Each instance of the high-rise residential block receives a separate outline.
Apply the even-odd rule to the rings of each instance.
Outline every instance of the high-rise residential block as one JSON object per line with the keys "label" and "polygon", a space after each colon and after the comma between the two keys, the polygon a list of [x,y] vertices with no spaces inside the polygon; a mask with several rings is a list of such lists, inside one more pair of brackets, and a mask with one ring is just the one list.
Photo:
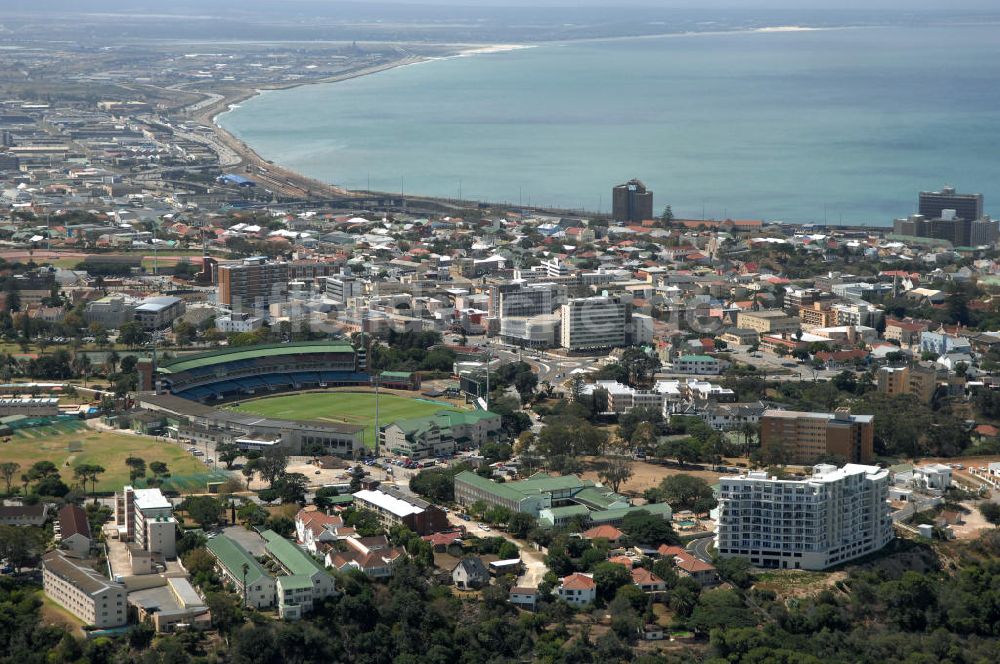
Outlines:
{"label": "high-rise residential block", "polygon": [[804,479],[779,479],[761,471],[753,471],[741,476],[722,477],[720,483],[717,552],[721,557],[744,557],[756,566],[771,568],[820,570],[878,551],[893,539],[893,531],[888,502],[889,471],[875,466],[847,464],[843,468],[822,464],[814,467],[811,476]]}
{"label": "high-rise residential block", "polygon": [[873,415],[852,415],[848,409],[842,408],[833,413],[766,410],[760,420],[760,435],[761,447],[764,454],[785,463],[800,465],[810,465],[826,457],[836,456],[853,463],[867,463],[873,460]]}

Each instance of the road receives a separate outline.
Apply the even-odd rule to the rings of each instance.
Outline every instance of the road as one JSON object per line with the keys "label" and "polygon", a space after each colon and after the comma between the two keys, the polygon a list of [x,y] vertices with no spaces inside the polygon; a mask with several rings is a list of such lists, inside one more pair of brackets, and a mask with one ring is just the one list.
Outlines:
{"label": "road", "polygon": [[712,555],[709,548],[714,545],[715,539],[715,535],[696,539],[688,543],[687,548],[695,557],[704,562],[708,563],[712,563]]}
{"label": "road", "polygon": [[524,361],[533,367],[538,375],[539,383],[548,382],[556,386],[568,381],[575,370],[585,370],[589,371],[596,368],[599,357],[568,357],[542,351],[528,349],[524,350],[493,340],[484,340],[493,356],[508,362]]}
{"label": "road", "polygon": [[507,533],[491,527],[489,531],[485,531],[475,522],[461,520],[455,513],[449,512],[448,517],[449,523],[457,527],[464,526],[467,533],[481,538],[501,536],[514,543],[518,548],[525,570],[516,580],[515,585],[520,587],[537,588],[542,581],[548,570],[544,562],[545,554],[537,550],[526,541],[517,539]]}

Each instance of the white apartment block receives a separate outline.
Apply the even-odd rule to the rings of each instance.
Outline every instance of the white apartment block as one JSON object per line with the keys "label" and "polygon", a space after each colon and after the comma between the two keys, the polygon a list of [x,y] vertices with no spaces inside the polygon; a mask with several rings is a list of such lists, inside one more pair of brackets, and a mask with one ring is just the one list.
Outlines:
{"label": "white apartment block", "polygon": [[127,622],[126,590],[123,585],[111,581],[83,563],[77,563],[67,557],[59,550],[46,553],[42,558],[42,573],[43,587],[47,596],[88,625],[103,629],[124,626]]}
{"label": "white apartment block", "polygon": [[136,489],[127,484],[115,497],[115,522],[119,532],[119,539],[126,541],[134,541],[145,550],[169,559],[176,558],[176,521],[172,515],[173,507],[158,488],[144,489]]}
{"label": "white apartment block", "polygon": [[581,386],[581,392],[586,395],[592,394],[595,390],[602,389],[608,393],[608,408],[605,414],[625,414],[636,408],[649,408],[661,411],[665,418],[682,411],[689,405],[701,406],[708,402],[735,401],[735,393],[730,389],[708,382],[691,378],[684,381],[678,380],[661,380],[656,382],[651,390],[639,390],[615,381],[603,380]]}
{"label": "white apartment block", "polygon": [[627,304],[617,297],[599,297],[574,298],[561,306],[561,347],[571,351],[607,348],[625,346],[627,342]]}
{"label": "white apartment block", "polygon": [[721,371],[721,363],[718,359],[705,355],[685,355],[677,358],[673,364],[673,368],[676,373],[704,375],[718,375]]}
{"label": "white apartment block", "polygon": [[215,319],[215,326],[220,332],[227,333],[243,333],[252,332],[263,327],[263,319],[259,317],[250,315],[245,313],[239,313],[226,316],[220,316]]}
{"label": "white apartment block", "polygon": [[821,570],[879,550],[891,541],[894,536],[888,506],[889,471],[875,466],[848,464],[839,469],[831,465],[814,465],[812,477],[800,480],[783,480],[768,476],[766,472],[754,471],[742,476],[722,477],[718,524],[717,550],[721,557],[745,557],[755,566],[771,568]]}

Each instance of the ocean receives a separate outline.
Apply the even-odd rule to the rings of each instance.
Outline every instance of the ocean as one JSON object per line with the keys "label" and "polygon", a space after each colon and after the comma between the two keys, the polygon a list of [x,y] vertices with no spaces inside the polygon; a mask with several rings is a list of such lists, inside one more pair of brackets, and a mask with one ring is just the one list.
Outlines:
{"label": "ocean", "polygon": [[265,92],[218,117],[217,121],[268,159],[312,177],[347,187],[505,203],[609,212],[611,187],[636,176],[654,191],[657,213],[668,203],[681,218],[758,218],[770,221],[890,225],[893,218],[915,212],[918,191],[950,186],[985,194],[987,211],[1000,204],[1000,32],[994,24],[924,27],[882,27],[692,35],[550,44],[514,51],[435,60],[346,81]]}

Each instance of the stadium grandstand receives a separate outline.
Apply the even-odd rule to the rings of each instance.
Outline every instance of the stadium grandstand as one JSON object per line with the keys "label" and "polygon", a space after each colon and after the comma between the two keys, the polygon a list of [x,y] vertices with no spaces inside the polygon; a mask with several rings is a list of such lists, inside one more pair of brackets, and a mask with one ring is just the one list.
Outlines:
{"label": "stadium grandstand", "polygon": [[346,343],[319,341],[229,348],[219,351],[183,356],[155,367],[143,362],[139,367],[142,390],[160,392],[203,403],[275,392],[329,387],[370,385],[371,380],[367,372],[365,353]]}

